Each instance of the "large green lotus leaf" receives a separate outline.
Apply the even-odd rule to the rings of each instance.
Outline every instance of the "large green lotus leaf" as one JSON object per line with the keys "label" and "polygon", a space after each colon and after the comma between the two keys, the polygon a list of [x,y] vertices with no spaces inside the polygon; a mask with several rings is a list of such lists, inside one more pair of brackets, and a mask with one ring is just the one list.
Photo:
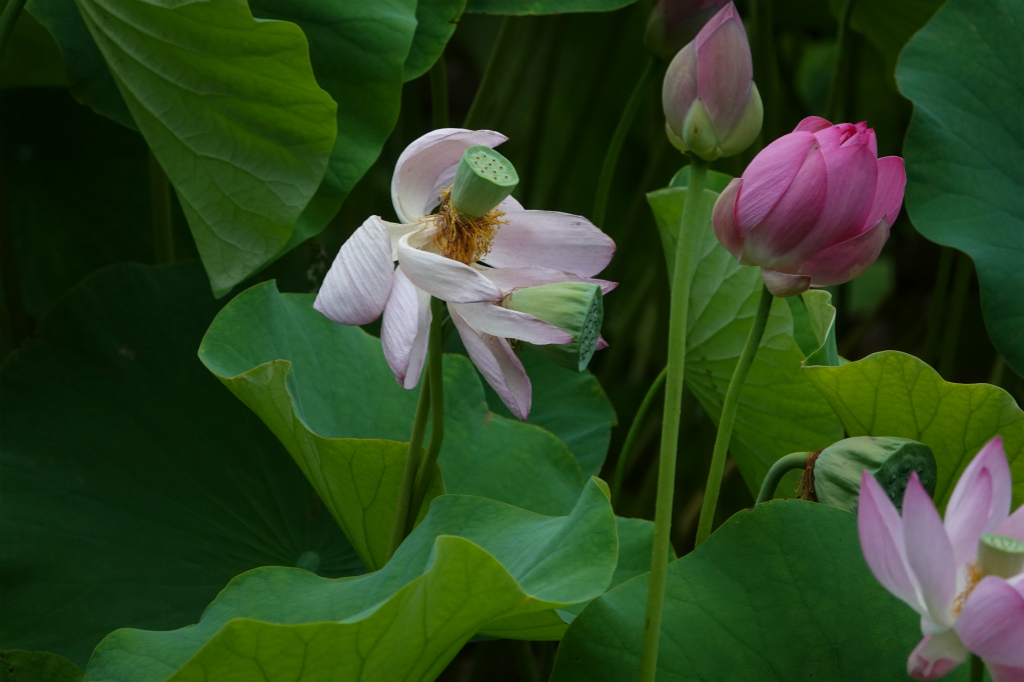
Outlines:
{"label": "large green lotus leaf", "polygon": [[49,652],[32,652],[21,650],[0,651],[0,682],[82,682],[83,676],[83,671],[73,663],[65,658]]}
{"label": "large green lotus leaf", "polygon": [[440,56],[452,35],[466,6],[467,0],[419,0],[416,7],[416,32],[404,66],[404,80],[409,81],[426,73]]}
{"label": "large green lotus leaf", "polygon": [[610,11],[622,8],[631,4],[637,0],[468,0],[466,7],[466,12],[506,15],[536,15],[581,12]]}
{"label": "large green lotus leaf", "polygon": [[1014,478],[1014,507],[1024,502],[1024,414],[1010,395],[1002,389],[988,384],[957,384],[945,382],[932,368],[916,357],[893,351],[885,351],[839,367],[810,367],[803,370],[839,416],[849,436],[865,435],[903,437],[923,442],[932,448],[939,469],[934,498],[942,507],[946,504],[957,479],[978,450],[993,437],[1001,434]]}
{"label": "large green lotus leaf", "polygon": [[[293,432],[271,426],[299,462],[305,471],[317,457],[331,457],[321,450],[332,439],[408,440],[418,393],[399,387],[383,356],[380,340],[358,328],[335,324],[312,309],[313,295],[279,294],[273,281],[252,287],[235,298],[220,313],[203,340],[199,355],[206,366],[270,425],[281,423],[294,424]],[[489,413],[479,378],[469,359],[458,355],[445,356],[445,438],[439,459],[447,492],[484,496],[545,514],[564,514],[571,510],[586,481],[567,446],[542,428]],[[266,365],[276,363],[279,369],[272,382],[257,379],[274,373]],[[344,505],[359,505],[357,499],[338,499]],[[310,443],[310,448],[295,446],[299,442]],[[348,513],[335,508],[337,516]]]}
{"label": "large green lotus leaf", "polygon": [[[252,14],[261,19],[287,20],[299,25],[308,40],[309,58],[318,83],[337,103],[337,132],[324,178],[286,239],[275,253],[263,256],[266,262],[320,231],[336,213],[346,195],[376,159],[397,120],[407,57],[415,68],[428,68],[443,48],[454,25],[446,23],[454,14],[453,0],[426,0],[418,4],[413,0],[377,0],[371,3],[347,2],[324,3],[317,0],[251,0]],[[31,0],[26,8],[52,32],[63,51],[70,88],[79,101],[129,127],[136,127],[103,57],[71,0]]]}
{"label": "large green lotus leaf", "polygon": [[[525,350],[520,357],[530,378],[533,394],[528,422],[548,430],[565,443],[575,456],[585,476],[597,476],[607,456],[612,428],[618,423],[615,410],[599,382],[589,371],[577,372],[555,365],[534,352]],[[484,385],[490,410],[510,418],[514,417],[490,386]]]}
{"label": "large green lotus leaf", "polygon": [[905,204],[913,224],[928,239],[966,252],[974,261],[980,282],[982,311],[994,345],[1018,374],[1024,375],[1024,272],[1020,265],[1024,253],[1024,163],[1024,137],[1018,116],[1024,105],[1024,89],[1020,76],[1024,69],[1024,6],[1013,0],[950,0],[904,48],[896,74],[901,92],[915,104],[904,147],[908,179]]}
{"label": "large green lotus leaf", "polygon": [[[777,500],[734,515],[696,551],[672,563],[668,570],[657,679],[661,682],[694,682],[808,680],[822,682],[904,679],[907,657],[920,639],[919,619],[915,612],[884,590],[869,571],[860,553],[855,516],[828,506],[793,500]],[[639,665],[648,579],[644,575],[600,596],[571,624],[559,648],[551,682],[618,682],[635,678]],[[946,679],[963,681],[967,676],[955,673]]]}
{"label": "large green lotus leaf", "polygon": [[[794,337],[793,318],[786,300],[774,300],[764,336],[741,392],[730,449],[751,492],[756,492],[772,463],[786,453],[818,450],[844,437],[841,424],[812,383],[800,370],[805,357]],[[685,383],[716,422],[737,360],[748,335],[763,284],[758,267],[742,266],[720,245],[709,225],[696,239],[696,261],[690,299]],[[685,201],[685,188],[672,187],[650,193],[648,199],[668,248],[674,247],[674,238]],[[718,195],[705,189],[704,207],[708,213]],[[827,302],[810,299],[816,310]]]}
{"label": "large green lotus leaf", "polygon": [[175,188],[216,295],[222,295],[275,257],[290,240],[296,222],[321,183],[337,135],[336,104],[316,83],[309,60],[309,47],[301,30],[291,22],[254,20],[246,4],[233,0],[182,3],[174,0],[150,0],[125,4],[109,0],[75,0],[89,30],[102,53],[133,119]]}
{"label": "large green lotus leaf", "polygon": [[251,568],[268,565],[301,566],[331,577],[361,573],[364,569],[310,486],[272,435],[201,366],[194,351],[218,308],[200,267],[117,266],[91,276],[57,303],[26,347],[10,356],[0,372],[0,541],[3,551],[0,566],[0,648],[53,651],[83,666],[99,639],[118,627],[176,628],[196,621],[203,608],[231,578]]}
{"label": "large green lotus leaf", "polygon": [[410,535],[383,569],[363,577],[329,580],[295,569],[263,568],[238,576],[213,602],[197,625],[170,632],[118,631],[99,644],[85,678],[97,682],[177,682],[185,680],[323,682],[334,680],[432,680],[476,632],[504,637],[559,638],[565,627],[552,609],[592,598],[604,591],[614,571],[617,544],[614,517],[604,489],[591,482],[569,516],[547,517],[484,498],[450,495],[437,498],[423,523]]}

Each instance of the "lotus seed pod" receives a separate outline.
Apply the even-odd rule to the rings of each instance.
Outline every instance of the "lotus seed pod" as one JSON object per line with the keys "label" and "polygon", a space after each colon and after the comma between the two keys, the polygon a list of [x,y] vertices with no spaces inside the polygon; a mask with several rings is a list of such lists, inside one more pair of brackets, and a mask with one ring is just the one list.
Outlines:
{"label": "lotus seed pod", "polygon": [[844,439],[824,449],[813,463],[814,492],[818,501],[840,509],[856,512],[862,471],[868,470],[881,485],[897,509],[901,510],[904,493],[912,471],[916,471],[923,486],[930,495],[934,494],[937,477],[936,463],[931,449],[924,444],[904,438],[863,436]]}
{"label": "lotus seed pod", "polygon": [[475,218],[482,218],[511,194],[519,180],[517,172],[511,163],[502,155],[493,149],[479,144],[466,149],[456,169],[452,189],[451,202],[453,207],[460,212]]}
{"label": "lotus seed pod", "polygon": [[1020,574],[1024,564],[1024,542],[1018,539],[999,535],[985,534],[980,537],[978,548],[978,558],[977,565],[983,575],[993,575],[1008,579]]}
{"label": "lotus seed pod", "polygon": [[558,365],[577,371],[584,371],[597,348],[603,316],[603,298],[599,285],[585,282],[562,282],[518,289],[503,300],[504,307],[526,313],[560,328],[572,335],[574,340],[565,344],[535,345],[539,353]]}

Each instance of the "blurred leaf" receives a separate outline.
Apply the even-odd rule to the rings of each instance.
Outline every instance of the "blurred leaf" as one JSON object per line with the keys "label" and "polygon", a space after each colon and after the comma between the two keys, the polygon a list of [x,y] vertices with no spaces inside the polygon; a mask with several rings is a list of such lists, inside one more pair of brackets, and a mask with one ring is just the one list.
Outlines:
{"label": "blurred leaf", "polygon": [[419,0],[416,9],[416,32],[404,66],[404,80],[409,81],[425,74],[443,53],[444,49],[452,35],[466,6],[467,0]]}
{"label": "blurred leaf", "polygon": [[[612,429],[617,423],[616,413],[608,397],[598,381],[589,371],[577,372],[557,366],[531,351],[524,351],[520,357],[530,378],[533,391],[529,422],[550,431],[570,448],[585,476],[597,476],[607,455]],[[484,386],[489,407],[493,412],[512,419],[513,415],[489,385]]]}
{"label": "blurred leaf", "polygon": [[[812,679],[818,682],[849,680],[897,680],[905,675],[907,657],[921,638],[917,614],[879,585],[864,563],[858,541],[855,516],[824,505],[800,501],[774,501],[734,515],[697,550],[669,565],[657,676],[660,682],[720,682],[727,679],[751,682]],[[559,648],[551,682],[617,682],[634,678],[639,665],[648,580],[642,576],[600,596],[571,624]],[[962,666],[946,680],[966,680],[966,666]]]}
{"label": "blurred leaf", "polygon": [[[3,58],[0,62],[0,88],[47,87],[65,87],[67,83],[59,48],[47,30],[29,12],[22,12],[18,17],[6,44]],[[0,7],[6,7],[7,0],[0,0]]]}
{"label": "blurred leaf", "polygon": [[293,23],[254,20],[247,6],[234,0],[183,3],[163,0],[124,5],[105,0],[75,0],[105,59],[133,118],[175,188],[216,295],[222,295],[275,257],[290,239],[297,219],[321,183],[336,134],[336,105],[314,80],[305,36]]}
{"label": "blurred leaf", "polygon": [[1024,70],[1024,8],[1017,2],[1002,0],[951,0],[904,49],[897,74],[901,91],[914,103],[914,113],[904,146],[908,179],[906,201],[908,213],[918,230],[930,240],[965,251],[974,260],[980,281],[982,310],[994,345],[1018,374],[1024,375],[1024,271],[1019,265],[1024,257],[1024,193],[1020,192],[1024,181],[1024,136],[1019,125],[1019,113],[1024,104],[1024,87],[1019,76]]}
{"label": "blurred leaf", "polygon": [[47,649],[83,665],[97,642],[116,627],[174,628],[194,622],[212,598],[235,574],[264,565],[302,566],[332,577],[361,573],[362,566],[308,484],[275,439],[203,369],[193,353],[217,309],[199,267],[119,266],[92,276],[59,302],[37,331],[37,338],[7,360],[0,373],[0,546],[4,547],[0,571],[0,648]]}
{"label": "blurred leaf", "polygon": [[836,366],[840,362],[838,354],[835,328],[836,310],[831,304],[831,294],[822,290],[809,290],[799,297],[807,309],[808,322],[814,334],[816,345],[813,351],[806,356],[805,365],[817,365]]}
{"label": "blurred leaf", "polygon": [[[771,463],[788,453],[821,449],[843,437],[841,424],[800,368],[805,357],[794,337],[793,317],[786,300],[775,300],[763,337],[740,396],[730,450],[749,489],[756,493]],[[686,370],[685,383],[717,424],[732,373],[747,338],[763,285],[759,268],[740,265],[716,240],[708,215],[707,228],[697,239],[697,254],[688,321]],[[672,187],[647,194],[669,254],[674,247],[671,236],[678,228],[685,199],[686,188]],[[709,213],[718,195],[705,189],[704,209]]]}
{"label": "blurred leaf", "polygon": [[0,651],[0,682],[82,682],[83,676],[83,671],[70,661],[53,653],[42,651],[32,652],[20,650]]}
{"label": "blurred leaf", "polygon": [[580,12],[601,12],[619,9],[634,3],[637,0],[468,0],[466,7],[466,12],[508,15],[535,15]]}
{"label": "blurred leaf", "polygon": [[931,447],[939,469],[934,497],[937,503],[944,507],[958,478],[979,448],[996,435],[1002,435],[1015,482],[1014,507],[1024,502],[1024,415],[1007,391],[987,384],[948,384],[928,365],[915,357],[894,351],[885,351],[839,367],[810,367],[804,370],[841,419],[848,436],[884,436],[901,437],[919,441]]}
{"label": "blurred leaf", "polygon": [[614,517],[603,489],[591,482],[569,516],[551,518],[479,497],[448,495],[437,499],[423,523],[410,535],[383,569],[365,576],[331,581],[294,569],[273,568],[254,570],[235,579],[215,600],[197,625],[168,633],[122,630],[105,639],[90,662],[88,678],[100,682],[155,682],[201,678],[228,682],[258,679],[267,682],[349,680],[433,680],[469,639],[479,631],[497,637],[557,639],[565,628],[552,609],[598,596],[608,583],[615,566],[616,540]]}
{"label": "blurred leaf", "polygon": [[[203,340],[199,355],[206,366],[277,432],[299,428],[284,442],[298,461],[333,457],[331,439],[381,439],[403,442],[409,439],[418,393],[401,389],[384,359],[380,341],[358,328],[335,324],[312,308],[313,295],[279,294],[271,281],[242,292],[221,312]],[[445,356],[445,441],[438,459],[448,492],[488,497],[544,514],[568,514],[586,482],[568,448],[551,434],[538,427],[497,416],[487,410],[481,382],[471,362],[463,356]],[[261,385],[253,382],[253,377],[261,377],[290,363],[286,378]]]}
{"label": "blurred leaf", "polygon": [[[885,0],[853,0],[853,9],[851,19],[851,27],[866,36],[885,58],[890,74],[894,69],[900,52],[914,34],[918,32],[928,21],[945,0],[902,0],[896,3]],[[830,0],[833,10],[837,17],[841,16],[845,0]]]}

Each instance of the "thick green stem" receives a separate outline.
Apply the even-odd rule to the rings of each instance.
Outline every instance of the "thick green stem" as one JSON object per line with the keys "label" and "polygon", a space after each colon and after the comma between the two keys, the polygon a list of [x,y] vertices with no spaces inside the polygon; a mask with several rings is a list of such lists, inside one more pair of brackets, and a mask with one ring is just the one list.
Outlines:
{"label": "thick green stem", "polygon": [[151,221],[153,232],[156,262],[160,264],[171,264],[175,262],[175,250],[171,191],[170,182],[156,158],[150,152],[148,161],[151,204]]}
{"label": "thick green stem", "polygon": [[970,654],[970,682],[982,682],[984,678],[984,670],[985,668],[984,663],[980,657],[975,654]]}
{"label": "thick green stem", "polygon": [[936,279],[931,298],[929,310],[924,354],[923,359],[934,366],[938,364],[940,350],[942,339],[942,323],[947,305],[947,292],[951,278],[956,251],[952,248],[942,247],[937,268]]}
{"label": "thick green stem", "polygon": [[711,465],[699,521],[695,545],[699,547],[710,535],[720,490],[728,448],[731,438],[740,392],[761,341],[767,322],[773,298],[767,287],[763,287],[757,311],[745,345],[738,361],[726,393],[712,457]]}
{"label": "thick green stem", "polygon": [[499,72],[503,71],[502,65],[507,61],[507,56],[514,40],[514,32],[511,26],[512,18],[506,15],[502,21],[498,34],[494,42],[494,46],[480,83],[463,123],[463,127],[469,129],[477,129],[487,117],[489,107],[493,106],[496,94],[502,85],[502,79]]}
{"label": "thick green stem", "polygon": [[27,0],[8,0],[2,14],[0,14],[0,59],[1,61],[8,44],[10,35],[13,30],[14,26],[24,7]]}
{"label": "thick green stem", "polygon": [[775,492],[784,475],[793,470],[805,468],[810,452],[796,452],[782,457],[773,464],[763,482],[755,504],[758,504],[769,501],[773,498]]}
{"label": "thick green stem", "polygon": [[429,376],[422,379],[420,385],[420,392],[412,429],[407,457],[403,471],[388,550],[388,559],[392,556],[406,536],[407,521],[417,472],[421,461],[422,446],[430,405]]}
{"label": "thick green stem", "polygon": [[448,87],[445,58],[443,52],[434,64],[429,73],[432,105],[432,121],[435,129],[448,128],[449,122]]}
{"label": "thick green stem", "polygon": [[630,453],[653,402],[665,381],[667,374],[667,366],[658,375],[649,388],[636,413],[616,462],[616,466],[610,488],[612,504],[614,508],[620,496],[623,479],[628,465]]}
{"label": "thick green stem", "polygon": [[429,333],[427,362],[428,382],[430,394],[431,434],[426,453],[418,469],[407,525],[408,530],[412,529],[416,516],[426,497],[432,478],[432,474],[440,452],[444,437],[444,421],[445,417],[443,373],[443,350],[444,344],[442,330],[443,320],[446,310],[445,303],[439,299],[432,299],[431,304],[432,320]]}
{"label": "thick green stem", "polygon": [[608,198],[619,156],[626,137],[631,127],[642,99],[649,78],[653,71],[655,60],[653,56],[649,56],[646,61],[642,72],[621,115],[605,155],[599,179],[591,217],[595,225],[603,226],[607,208]]}
{"label": "thick green stem", "polygon": [[845,0],[839,22],[837,37],[837,53],[826,108],[830,120],[836,123],[845,120],[846,105],[851,71],[852,57],[849,33],[850,21],[855,0]]}
{"label": "thick green stem", "polygon": [[971,283],[973,272],[973,264],[971,258],[963,253],[959,253],[957,257],[956,270],[954,276],[949,302],[949,308],[942,349],[941,358],[939,364],[939,373],[947,380],[951,379],[954,368],[965,306]]}
{"label": "thick green stem", "polygon": [[691,171],[675,254],[671,292],[667,373],[660,452],[651,567],[639,678],[641,682],[653,682],[655,678],[670,544],[676,464],[685,363],[688,308],[694,258],[694,245],[705,226],[706,216],[702,209],[704,201],[704,184],[708,163],[694,155],[690,164]]}

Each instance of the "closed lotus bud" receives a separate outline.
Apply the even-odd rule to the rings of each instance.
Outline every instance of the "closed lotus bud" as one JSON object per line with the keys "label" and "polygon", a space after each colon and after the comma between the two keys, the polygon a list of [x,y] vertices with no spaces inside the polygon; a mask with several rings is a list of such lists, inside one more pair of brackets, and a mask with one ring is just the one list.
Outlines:
{"label": "closed lotus bud", "polygon": [[451,200],[452,206],[458,211],[475,218],[482,218],[502,201],[511,195],[519,180],[516,170],[506,158],[494,149],[480,144],[467,148],[457,166],[453,182]]}
{"label": "closed lotus bud", "polygon": [[897,509],[901,509],[904,495],[911,473],[916,471],[920,481],[930,496],[934,493],[937,477],[936,463],[930,447],[916,441],[893,437],[865,437],[844,439],[822,450],[815,460],[808,465],[808,471],[813,477],[814,495],[819,502],[847,511],[856,512],[862,472],[866,470],[879,482]]}
{"label": "closed lotus bud", "polygon": [[658,0],[648,20],[644,37],[644,44],[647,50],[668,63],[685,45],[693,40],[701,28],[720,10],[727,4],[727,0]]}
{"label": "closed lotus bud", "polygon": [[603,300],[600,285],[583,282],[562,282],[518,289],[504,298],[503,307],[526,313],[560,328],[572,335],[573,340],[565,344],[535,345],[536,350],[551,361],[575,371],[583,371],[599,346],[601,325],[603,320]]}
{"label": "closed lotus bud", "polygon": [[816,116],[803,119],[794,131],[772,142],[753,159],[741,176],[727,186],[714,206],[712,220],[717,239],[741,264],[761,266],[765,285],[776,296],[785,297],[799,294],[808,289],[845,283],[863,272],[876,260],[900,211],[906,179],[902,158],[894,156],[878,159],[875,132],[864,123],[834,125]]}
{"label": "closed lotus bud", "polygon": [[672,144],[681,151],[695,154],[708,161],[742,152],[754,141],[760,131],[763,115],[762,103],[753,76],[751,54],[745,31],[734,6],[731,2],[718,12],[672,60],[666,73],[662,92],[667,134]]}

